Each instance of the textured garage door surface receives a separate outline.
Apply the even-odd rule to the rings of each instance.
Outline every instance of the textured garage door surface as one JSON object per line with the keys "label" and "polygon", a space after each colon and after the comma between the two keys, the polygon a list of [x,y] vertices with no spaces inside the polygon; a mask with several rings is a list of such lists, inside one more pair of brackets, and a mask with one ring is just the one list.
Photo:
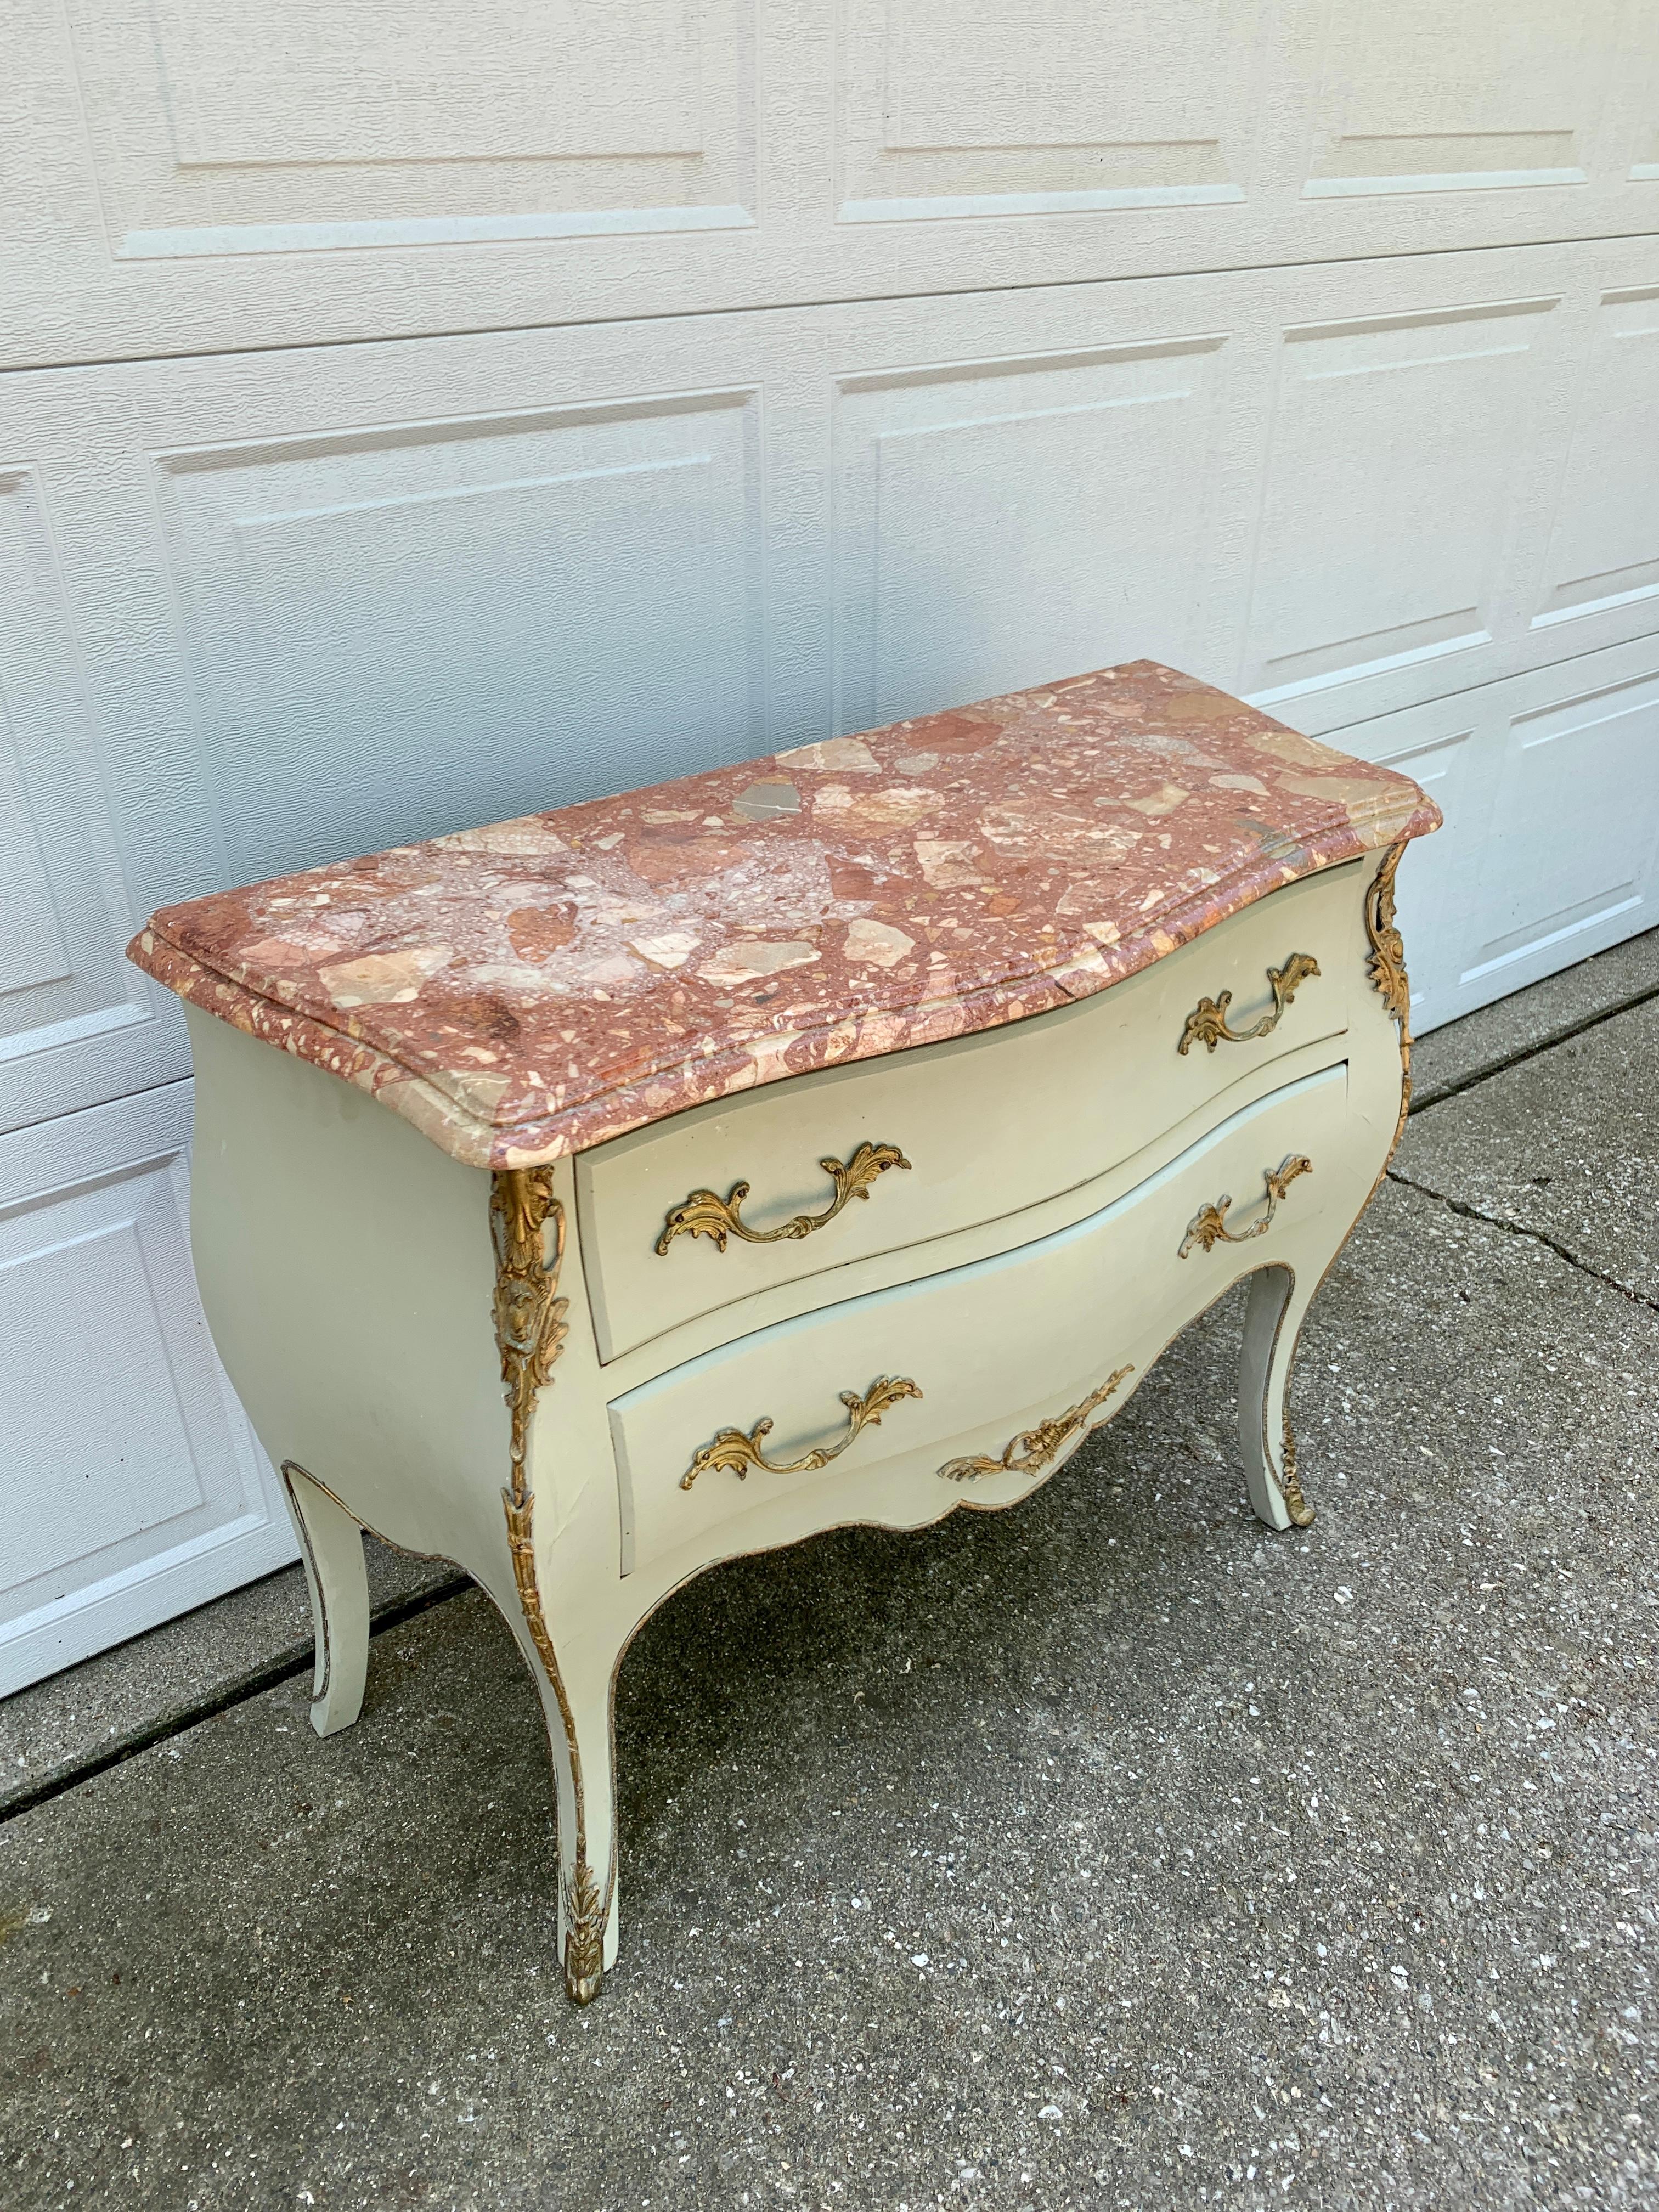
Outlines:
{"label": "textured garage door surface", "polygon": [[0,181],[0,1688],[52,1670],[291,1555],[276,1486],[214,1362],[191,1289],[184,1223],[189,1069],[180,1021],[118,955],[150,907],[276,870],[638,783],[1141,654],[1170,659],[1429,786],[1449,825],[1401,872],[1421,1030],[1651,924],[1659,777],[1659,17],[1634,0],[1511,0],[1450,14],[1425,0],[1158,0],[1108,15],[1091,0],[551,0],[543,7],[253,5],[253,0],[25,0],[9,44]]}

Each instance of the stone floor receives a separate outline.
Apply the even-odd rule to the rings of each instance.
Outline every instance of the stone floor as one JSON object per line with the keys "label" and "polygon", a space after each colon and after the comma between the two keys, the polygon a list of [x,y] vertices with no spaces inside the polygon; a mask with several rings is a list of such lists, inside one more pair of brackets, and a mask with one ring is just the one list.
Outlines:
{"label": "stone floor", "polygon": [[1659,942],[1650,938],[1424,1044],[1420,1113],[1304,1334],[1297,1404],[1315,1528],[1275,1539],[1248,1517],[1230,1431],[1239,1311],[1231,1300],[1179,1341],[1120,1419],[1018,1512],[955,1517],[917,1536],[850,1531],[705,1577],[647,1626],[621,1679],[623,1961],[591,2009],[566,2007],[553,1964],[548,1784],[532,1693],[501,1626],[477,1596],[387,1586],[362,1723],[325,1745],[310,1732],[285,1590],[193,1618],[203,1658],[181,1692],[142,1643],[0,1709],[30,1775],[0,1833],[0,2204],[349,2208],[988,2208],[1659,2206],[1654,1971],[1659,1571],[1652,1494],[1659,1408]]}

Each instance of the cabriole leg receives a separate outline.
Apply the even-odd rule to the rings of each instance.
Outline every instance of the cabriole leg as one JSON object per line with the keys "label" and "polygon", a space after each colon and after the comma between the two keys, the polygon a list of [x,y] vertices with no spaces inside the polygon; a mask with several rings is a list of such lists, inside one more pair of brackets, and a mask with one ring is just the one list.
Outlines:
{"label": "cabriole leg", "polygon": [[584,2005],[600,1994],[605,1970],[615,1964],[618,1945],[618,1923],[611,1671],[590,1665],[560,1664],[538,1620],[532,1625],[526,1653],[541,1698],[555,1781],[559,1868],[558,1948],[568,1997]]}
{"label": "cabriole leg", "polygon": [[1288,1386],[1298,1334],[1311,1297],[1311,1290],[1297,1297],[1296,1273],[1286,1267],[1262,1268],[1251,1277],[1243,1334],[1239,1400],[1239,1434],[1251,1504],[1258,1517],[1277,1530],[1310,1525],[1315,1513],[1303,1496],[1297,1466],[1295,1442],[1289,1415]]}
{"label": "cabriole leg", "polygon": [[567,1650],[556,1648],[544,1611],[538,1575],[529,1455],[531,1420],[568,1333],[567,1300],[556,1295],[567,1234],[564,1207],[554,1194],[554,1169],[544,1167],[498,1170],[492,1176],[489,1219],[496,1260],[495,1324],[510,1419],[508,1481],[502,1492],[516,1607],[506,1612],[532,1672],[542,1701],[556,1781],[559,1858],[559,1950],[568,1996],[584,2005],[596,1996],[617,1952],[615,1820],[611,1704],[614,1651],[599,1659],[579,1636]]}
{"label": "cabriole leg", "polygon": [[364,1692],[369,1640],[369,1607],[362,1527],[328,1492],[294,1462],[283,1462],[282,1474],[301,1547],[312,1606],[316,1654],[311,1717],[316,1733],[325,1737],[349,1726],[359,1717]]}

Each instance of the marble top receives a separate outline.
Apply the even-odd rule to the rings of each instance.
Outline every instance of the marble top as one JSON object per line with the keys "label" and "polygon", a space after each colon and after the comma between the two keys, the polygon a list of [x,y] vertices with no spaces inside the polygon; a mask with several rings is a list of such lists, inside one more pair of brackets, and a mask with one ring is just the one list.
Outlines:
{"label": "marble top", "polygon": [[1438,826],[1439,812],[1409,779],[1334,752],[1196,679],[1144,660],[638,791],[351,860],[161,909],[128,950],[138,966],[195,1005],[368,1091],[464,1164],[521,1168],[580,1151],[694,1105],[799,1073],[1013,1022],[1107,988],[1284,884]]}

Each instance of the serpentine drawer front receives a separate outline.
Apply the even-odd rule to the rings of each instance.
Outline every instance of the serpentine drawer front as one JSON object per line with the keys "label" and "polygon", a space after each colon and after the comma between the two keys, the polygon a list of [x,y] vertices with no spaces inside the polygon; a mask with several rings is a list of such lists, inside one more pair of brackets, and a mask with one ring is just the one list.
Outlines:
{"label": "serpentine drawer front", "polygon": [[[1295,1179],[1264,1238],[1250,1238],[1252,1260],[1268,1261],[1287,1243],[1300,1252],[1329,1234],[1325,1216],[1334,1206],[1348,1223],[1365,1194],[1346,1173],[1347,1068],[1339,1063],[1231,1117],[1162,1170],[1066,1226],[1008,1251],[779,1323],[651,1380],[610,1407],[621,1489],[622,1570],[746,1549],[745,1519],[774,1509],[780,1493],[821,1522],[866,1517],[847,1505],[876,1490],[882,1520],[921,1521],[994,1485],[1000,1502],[1046,1475],[1109,1407],[1079,1422],[1049,1458],[1017,1472],[997,1471],[1010,1439],[1075,1407],[1128,1357],[1136,1361],[1109,1405],[1114,1413],[1194,1303],[1206,1304],[1236,1273],[1221,1247],[1179,1255],[1192,1223],[1221,1195],[1234,1199],[1227,1218],[1236,1236],[1265,1219],[1264,1180],[1290,1158],[1309,1158],[1313,1171]],[[841,1392],[860,1397],[884,1376],[912,1385],[821,1468],[776,1474],[768,1468],[838,1443],[853,1425]],[[694,1468],[698,1454],[725,1431],[739,1432],[732,1463]],[[773,1425],[754,1449],[743,1444],[760,1420]],[[997,1463],[965,1478],[963,1462],[978,1458]]]}
{"label": "serpentine drawer front", "polygon": [[313,1723],[325,1735],[357,1717],[369,1650],[362,1531],[463,1566],[501,1610],[538,1689],[556,1783],[559,1875],[548,1921],[571,1998],[592,1999],[617,1953],[620,1875],[611,1712],[620,1656],[652,1609],[705,1566],[849,1523],[915,1528],[954,1510],[1013,1506],[1117,1413],[1179,1329],[1247,1277],[1237,1468],[1260,1518],[1281,1531],[1312,1518],[1288,1415],[1289,1371],[1307,1305],[1383,1170],[1404,1119],[1410,1035],[1394,877],[1408,841],[1439,819],[1409,780],[1331,751],[1194,678],[1144,661],[610,799],[471,830],[162,910],[129,952],[185,1002],[197,1077],[191,1243],[213,1338],[260,1440],[284,1472],[318,1626]]}
{"label": "serpentine drawer front", "polygon": [[[1161,1129],[1216,1102],[1285,1054],[1345,1031],[1354,963],[1333,956],[1352,935],[1358,872],[1347,868],[1294,884],[1238,916],[1219,943],[1209,933],[1106,994],[939,1049],[805,1078],[799,1084],[694,1110],[583,1155],[576,1166],[578,1203],[602,1355],[607,1360],[690,1318],[775,1286],[1003,1215],[1072,1188],[1132,1155]],[[1218,1000],[1255,1036],[1195,1044],[1194,1033]],[[1300,968],[1300,978],[1279,1007],[1269,977]],[[1142,1049],[1145,1038],[1165,1039],[1164,1051]],[[847,1192],[848,1165],[861,1180]]]}

